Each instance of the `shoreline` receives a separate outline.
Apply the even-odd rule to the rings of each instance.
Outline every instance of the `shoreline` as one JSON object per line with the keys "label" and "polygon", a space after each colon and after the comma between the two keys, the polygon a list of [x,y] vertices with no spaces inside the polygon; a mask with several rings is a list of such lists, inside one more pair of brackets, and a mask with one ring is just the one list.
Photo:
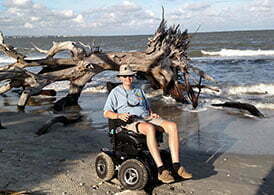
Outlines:
{"label": "shoreline", "polygon": [[[19,191],[26,190],[40,194],[97,194],[134,193],[122,190],[114,179],[113,184],[102,182],[97,178],[94,167],[95,156],[99,153],[101,148],[110,146],[109,139],[106,139],[107,134],[107,121],[102,116],[102,108],[107,94],[82,94],[79,103],[81,108],[80,112],[83,116],[83,120],[77,123],[66,126],[55,124],[48,133],[36,137],[35,133],[53,114],[42,106],[27,108],[27,113],[13,112],[12,107],[2,107],[0,111],[0,117],[2,124],[7,129],[0,129],[0,189],[9,189]],[[153,102],[154,110],[167,119],[176,121],[181,131],[181,156],[182,164],[195,176],[190,180],[180,181],[168,185],[164,184],[154,187],[152,194],[273,194],[274,178],[274,147],[272,141],[274,136],[273,127],[273,111],[267,111],[268,118],[264,119],[248,118],[243,115],[235,114],[213,109],[197,113],[184,112],[175,105],[166,105],[160,102]],[[92,104],[88,103],[92,97]]]}

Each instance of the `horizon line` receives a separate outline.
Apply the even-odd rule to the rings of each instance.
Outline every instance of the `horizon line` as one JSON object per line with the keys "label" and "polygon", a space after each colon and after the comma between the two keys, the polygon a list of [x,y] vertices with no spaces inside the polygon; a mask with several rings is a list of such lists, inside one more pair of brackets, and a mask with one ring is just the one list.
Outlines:
{"label": "horizon line", "polygon": [[[16,34],[12,35],[3,35],[6,37],[51,37],[49,36],[56,37],[84,37],[88,36],[95,37],[109,37],[132,36],[152,36],[154,33],[150,34],[122,34],[104,35],[59,35],[55,34],[41,35],[26,35],[28,34],[20,35]],[[214,31],[210,31],[192,32],[187,32],[190,34],[214,33],[221,33],[238,32],[243,32],[260,31],[274,31],[274,29],[257,29],[253,30],[226,30]],[[183,31],[188,30],[186,29],[182,30]]]}

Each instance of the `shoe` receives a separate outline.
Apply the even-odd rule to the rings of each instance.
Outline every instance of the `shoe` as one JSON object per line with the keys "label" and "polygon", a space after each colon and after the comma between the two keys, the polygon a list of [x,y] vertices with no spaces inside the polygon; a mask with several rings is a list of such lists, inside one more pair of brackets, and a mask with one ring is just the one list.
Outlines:
{"label": "shoe", "polygon": [[161,182],[166,183],[171,183],[175,181],[174,177],[172,176],[168,170],[163,170],[161,174],[158,173],[158,178]]}
{"label": "shoe", "polygon": [[192,178],[192,174],[187,172],[184,168],[184,167],[181,166],[178,170],[177,172],[179,176],[183,178],[184,179],[188,179]]}

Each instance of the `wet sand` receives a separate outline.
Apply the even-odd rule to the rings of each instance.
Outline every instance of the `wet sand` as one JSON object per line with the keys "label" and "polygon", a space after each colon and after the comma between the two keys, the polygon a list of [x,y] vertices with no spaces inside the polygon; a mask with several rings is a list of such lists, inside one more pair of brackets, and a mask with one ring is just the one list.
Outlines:
{"label": "wet sand", "polygon": [[[1,98],[0,120],[7,129],[0,129],[0,189],[26,190],[40,194],[111,194],[125,192],[116,180],[111,183],[102,183],[96,176],[94,166],[95,157],[102,147],[109,147],[109,140],[107,136],[107,121],[102,116],[102,108],[107,94],[83,94],[80,99],[80,112],[83,116],[82,121],[72,125],[64,126],[56,123],[47,134],[38,137],[34,134],[46,121],[54,116],[48,105],[43,100],[43,105],[27,107],[25,113],[15,112],[16,98],[12,97]],[[151,193],[156,194],[274,194],[274,119],[274,111],[262,111],[267,117],[263,119],[251,118],[236,112],[211,109],[201,112],[183,112],[180,105],[169,105],[162,102],[152,101],[153,109],[167,119],[176,121],[181,132],[181,156],[182,164],[195,175],[192,180],[180,181],[168,185],[164,184],[156,186]],[[162,147],[167,146],[163,143]]]}

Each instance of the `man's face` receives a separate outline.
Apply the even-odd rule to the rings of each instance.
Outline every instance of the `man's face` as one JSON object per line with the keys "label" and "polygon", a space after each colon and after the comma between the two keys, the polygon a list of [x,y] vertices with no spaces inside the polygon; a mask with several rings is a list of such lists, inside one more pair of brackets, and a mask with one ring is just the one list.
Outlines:
{"label": "man's face", "polygon": [[134,76],[130,75],[132,76],[121,76],[119,77],[123,84],[129,86],[131,86],[134,79]]}

